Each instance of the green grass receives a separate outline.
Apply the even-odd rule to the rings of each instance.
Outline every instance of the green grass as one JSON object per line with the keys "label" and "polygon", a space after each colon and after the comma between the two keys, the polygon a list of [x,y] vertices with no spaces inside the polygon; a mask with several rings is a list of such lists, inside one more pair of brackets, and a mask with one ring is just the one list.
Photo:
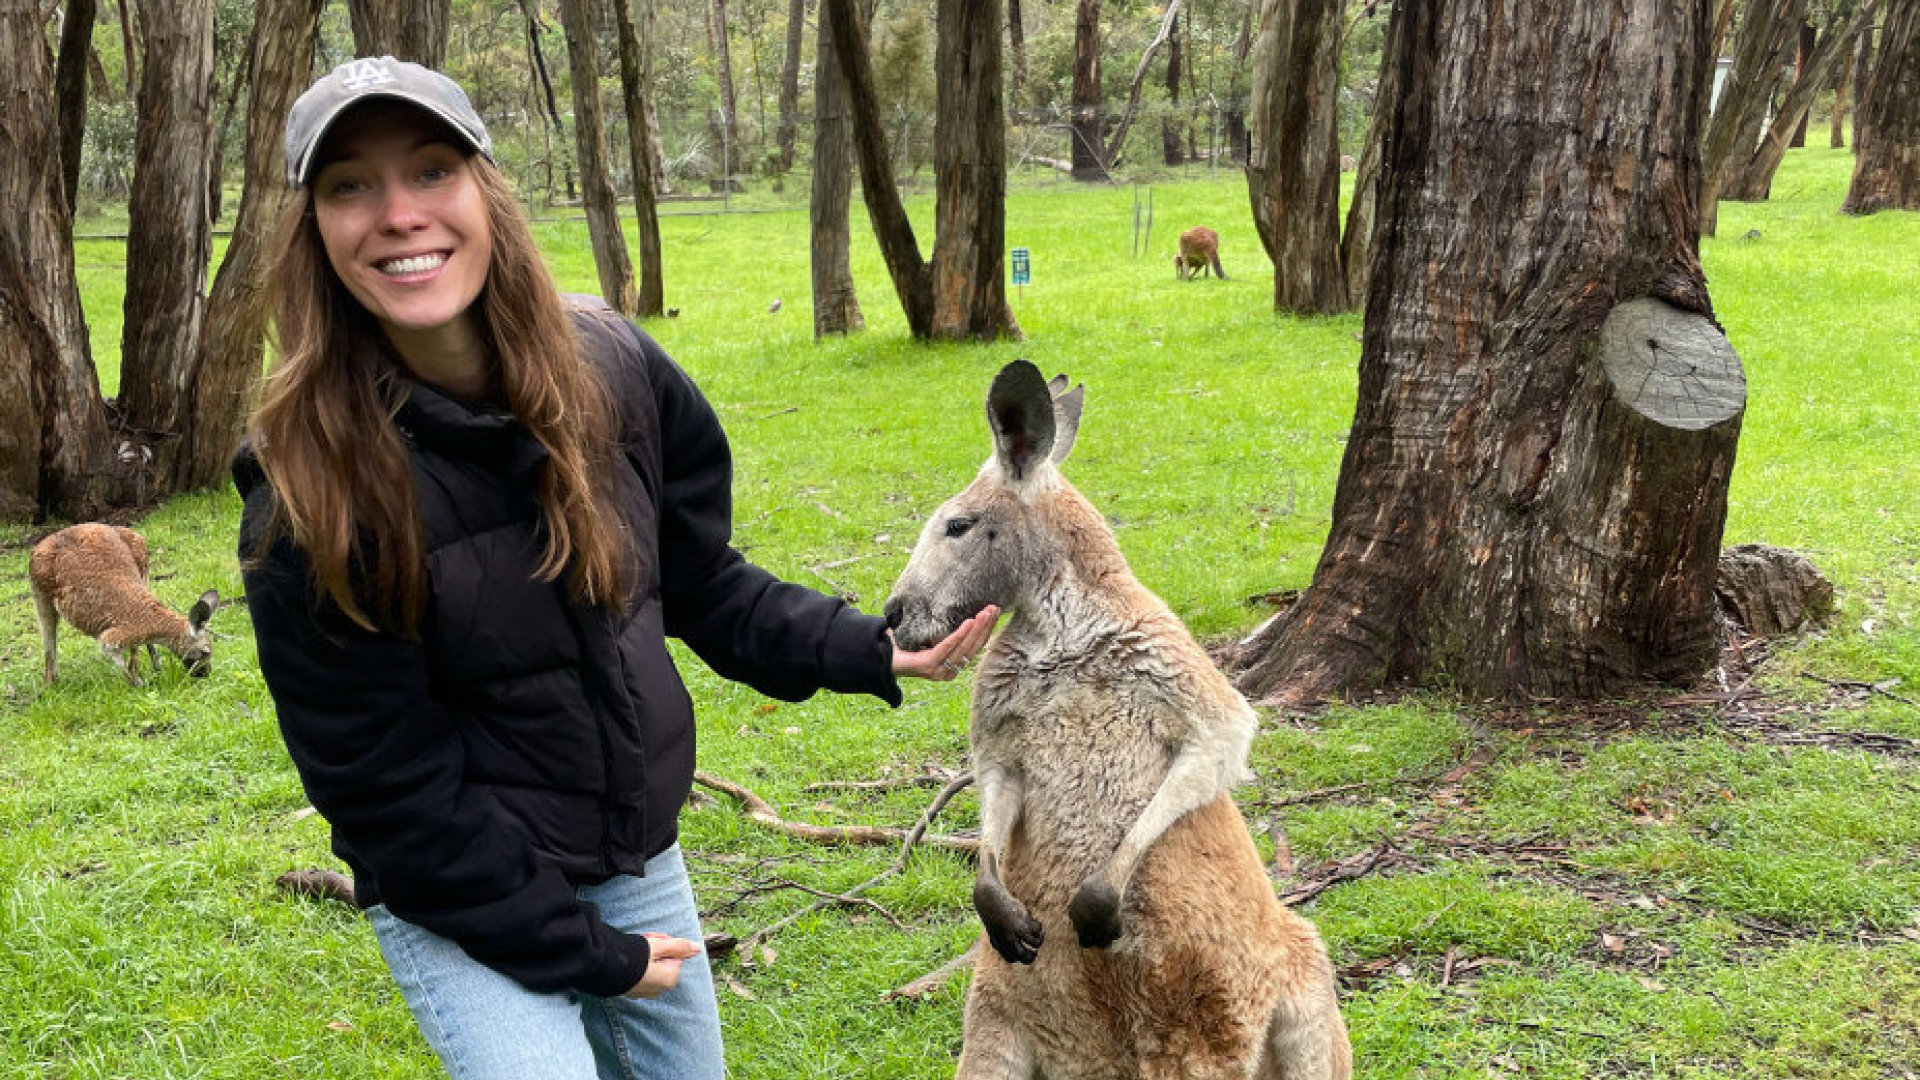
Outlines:
{"label": "green grass", "polygon": [[[1502,710],[1429,695],[1267,724],[1243,796],[1264,852],[1283,829],[1300,875],[1381,849],[1396,857],[1306,905],[1335,955],[1362,1076],[1899,1077],[1920,1062],[1920,781],[1913,757],[1764,742],[1732,714],[1626,706],[1631,723],[1598,734],[1562,709]],[[810,339],[804,211],[665,217],[667,301],[681,313],[648,326],[699,380],[726,421],[737,451],[737,542],[775,572],[878,608],[926,513],[967,479],[989,448],[980,403],[991,372],[1018,355],[1087,381],[1088,414],[1069,474],[1112,518],[1135,571],[1205,636],[1243,633],[1265,614],[1249,596],[1307,584],[1323,538],[1354,395],[1358,316],[1303,321],[1270,314],[1271,273],[1247,224],[1243,186],[1227,179],[1158,186],[1151,255],[1133,256],[1132,191],[1025,185],[1009,200],[1009,243],[1032,249],[1035,283],[1012,297],[1027,341],[976,348],[911,344],[858,211],[854,255],[869,332],[818,346]],[[438,1076],[359,919],[337,906],[286,899],[271,884],[283,870],[330,864],[325,823],[312,816],[280,746],[242,606],[220,612],[214,675],[188,681],[174,664],[144,689],[128,689],[84,637],[64,634],[62,683],[44,688],[24,575],[29,528],[0,532],[0,1078]],[[1713,300],[1752,381],[1726,537],[1806,550],[1840,588],[1833,628],[1775,649],[1762,671],[1780,725],[1920,734],[1920,711],[1888,698],[1839,695],[1801,671],[1920,697],[1920,304],[1920,216],[1838,216],[1851,157],[1819,149],[1790,153],[1769,204],[1722,206],[1721,236],[1702,245]],[[744,1078],[949,1076],[959,1043],[963,980],[916,1004],[880,1005],[880,995],[954,956],[974,933],[966,861],[929,850],[871,894],[910,929],[863,909],[828,910],[778,935],[753,967],[721,966],[721,1003],[733,1075]],[[965,689],[915,684],[903,709],[839,697],[775,706],[684,659],[701,717],[702,762],[804,821],[911,824],[930,793],[807,792],[808,783],[964,766]],[[880,871],[894,852],[825,850],[776,838],[721,801],[699,801],[682,819],[701,904],[714,909],[770,877],[844,889]],[[144,520],[159,595],[182,608],[205,587],[238,594],[233,494],[179,498]],[[114,388],[125,248],[88,240],[78,263],[104,386]],[[1220,230],[1229,282],[1179,283],[1166,266],[1177,230],[1198,222]],[[564,287],[593,288],[584,225],[554,220],[538,229]],[[712,927],[745,934],[808,901],[790,890],[745,900]],[[969,792],[939,822],[954,831],[978,820]],[[1513,856],[1522,844],[1551,846],[1558,862]],[[1478,766],[1446,786],[1435,779],[1466,760]],[[930,202],[911,204],[925,239]]]}

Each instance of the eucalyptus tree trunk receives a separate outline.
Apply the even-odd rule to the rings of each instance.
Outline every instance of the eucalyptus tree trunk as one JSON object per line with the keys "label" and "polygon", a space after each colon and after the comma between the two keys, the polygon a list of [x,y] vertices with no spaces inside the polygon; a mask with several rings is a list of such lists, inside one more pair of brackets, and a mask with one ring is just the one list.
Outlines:
{"label": "eucalyptus tree trunk", "polygon": [[580,171],[581,189],[602,297],[623,315],[634,316],[639,311],[634,278],[620,222],[615,192],[610,174],[604,115],[599,90],[599,78],[592,0],[561,0],[562,23],[568,46],[574,105],[574,132]]}
{"label": "eucalyptus tree trunk", "polygon": [[786,45],[779,98],[779,124],[777,132],[777,147],[779,155],[779,172],[784,173],[792,171],[794,160],[799,101],[799,79],[807,6],[807,0],[789,0]]}
{"label": "eucalyptus tree trunk", "polygon": [[[724,147],[716,146],[715,151],[728,159],[723,173],[728,170],[737,171],[741,156],[735,83],[731,59],[729,17],[726,0],[710,0],[709,15],[710,43],[715,62],[724,114],[715,135],[725,140]],[[731,183],[730,175],[722,175],[723,183]]]}
{"label": "eucalyptus tree trunk", "polygon": [[1100,69],[1101,65],[1100,28],[1101,0],[1077,0],[1071,92],[1071,119],[1072,141],[1070,155],[1073,179],[1084,181],[1103,181],[1107,179],[1109,163],[1101,159],[1103,144],[1101,129],[1103,98]]}
{"label": "eucalyptus tree trunk", "polygon": [[208,206],[208,175],[212,138],[213,24],[211,0],[148,0],[142,19],[144,64],[129,215],[127,264],[137,271],[128,275],[124,307],[119,402],[122,419],[136,446],[150,451],[158,492],[175,491],[195,470],[193,448],[198,438],[195,398],[205,356],[202,345],[211,234]]}
{"label": "eucalyptus tree trunk", "polygon": [[653,0],[613,0],[618,26],[622,86],[627,125],[640,265],[636,315],[653,318],[664,313],[662,247],[656,196],[660,188],[654,143],[657,132],[652,109],[654,86],[652,62],[647,44],[653,38]]}
{"label": "eucalyptus tree trunk", "polygon": [[1255,50],[1255,122],[1247,176],[1256,225],[1275,268],[1274,304],[1275,310],[1309,314],[1335,313],[1350,307],[1340,248],[1338,110],[1343,0],[1263,0],[1259,41]]}
{"label": "eucalyptus tree trunk", "polygon": [[1103,159],[1109,167],[1119,164],[1126,141],[1138,112],[1141,91],[1150,66],[1160,50],[1173,36],[1181,8],[1181,0],[1168,0],[1158,33],[1144,48],[1130,84],[1126,103],[1123,107],[1112,137],[1103,154]]}
{"label": "eucalyptus tree trunk", "polygon": [[0,126],[0,197],[8,211],[0,216],[0,520],[23,521],[52,517],[80,520],[99,516],[126,493],[111,448],[109,422],[99,390],[75,274],[70,211],[64,193],[53,81],[36,0],[0,0],[0,55],[12,59],[0,67],[0,102],[8,102],[8,121]]}
{"label": "eucalyptus tree trunk", "polygon": [[853,139],[850,125],[847,84],[825,10],[821,11],[816,34],[815,107],[811,204],[811,270],[813,325],[815,338],[861,331],[865,326],[850,265],[850,215],[853,162]]}
{"label": "eucalyptus tree trunk", "polygon": [[1027,79],[1027,61],[1021,0],[1007,0],[1009,44],[1013,61],[1009,90],[1009,101],[1017,102]]}
{"label": "eucalyptus tree trunk", "polygon": [[1699,206],[1701,234],[1712,235],[1717,227],[1717,208],[1721,193],[1756,149],[1772,96],[1782,80],[1783,64],[1794,43],[1794,32],[1805,12],[1807,0],[1750,0],[1735,35],[1733,65],[1723,85],[1718,105],[1714,108],[1703,145],[1703,185]]}
{"label": "eucalyptus tree trunk", "polygon": [[356,53],[363,56],[389,55],[436,69],[444,67],[449,30],[450,0],[347,0]]}
{"label": "eucalyptus tree trunk", "polygon": [[1868,23],[1876,5],[1862,0],[1848,9],[1842,8],[1809,48],[1802,43],[1795,82],[1776,107],[1775,116],[1764,137],[1746,160],[1737,161],[1721,197],[1737,201],[1762,201],[1768,197],[1772,180],[1790,145],[1803,145],[1804,135],[1797,144],[1792,139],[1793,133],[1802,132],[1815,97],[1828,87],[1857,30]]}
{"label": "eucalyptus tree trunk", "polygon": [[1847,117],[1850,110],[1850,96],[1854,82],[1855,58],[1858,39],[1865,35],[1857,33],[1854,39],[1843,46],[1844,53],[1840,62],[1840,68],[1835,77],[1834,99],[1830,114],[1829,147],[1835,149],[1843,148],[1846,144],[1846,131]]}
{"label": "eucalyptus tree trunk", "polygon": [[1402,83],[1386,140],[1386,176],[1354,420],[1335,497],[1330,535],[1310,587],[1297,605],[1250,641],[1241,687],[1253,697],[1293,703],[1392,684],[1446,684],[1471,697],[1516,698],[1609,695],[1643,682],[1687,682],[1717,656],[1720,624],[1712,591],[1746,386],[1739,362],[1714,321],[1697,253],[1699,102],[1711,76],[1709,0],[1622,0],[1612,21],[1555,0],[1516,0],[1493,10],[1476,0],[1402,0],[1391,37]]}
{"label": "eucalyptus tree trunk", "polygon": [[86,119],[88,61],[92,54],[91,41],[97,10],[95,0],[69,0],[63,18],[55,79],[55,97],[59,117],[60,153],[65,198],[70,211],[75,207]]}
{"label": "eucalyptus tree trunk", "polygon": [[1162,121],[1162,162],[1173,167],[1182,164],[1184,160],[1182,133],[1187,124],[1181,119],[1180,99],[1181,81],[1183,73],[1183,51],[1182,42],[1177,23],[1172,29],[1168,41],[1168,54],[1164,85],[1168,95],[1169,113]]}
{"label": "eucalyptus tree trunk", "polygon": [[1879,47],[1860,92],[1855,109],[1855,169],[1842,211],[1851,214],[1869,214],[1888,209],[1920,210],[1920,4],[1908,2],[1892,4],[1881,29]]}
{"label": "eucalyptus tree trunk", "polygon": [[1368,296],[1374,239],[1376,234],[1384,138],[1393,114],[1399,105],[1400,69],[1391,61],[1398,51],[1392,36],[1395,24],[1390,21],[1383,47],[1383,60],[1377,80],[1372,115],[1366,142],[1356,166],[1354,188],[1341,242],[1341,260],[1346,273],[1349,302],[1364,307]]}
{"label": "eucalyptus tree trunk", "polygon": [[937,11],[936,75],[938,88],[934,162],[938,180],[935,212],[936,236],[932,263],[933,337],[949,339],[1020,338],[1020,333],[1006,299],[1005,242],[1006,139],[1002,96],[1001,33],[1002,11],[1000,0],[938,0]]}
{"label": "eucalyptus tree trunk", "polygon": [[193,423],[175,469],[174,488],[198,488],[224,482],[230,456],[242,433],[253,392],[262,368],[268,312],[264,290],[267,271],[276,252],[269,245],[275,226],[293,195],[285,182],[286,165],[282,137],[287,113],[309,83],[325,0],[259,0],[248,68],[251,73],[247,109],[243,188],[232,237],[215,278],[208,303],[201,370],[194,386]]}

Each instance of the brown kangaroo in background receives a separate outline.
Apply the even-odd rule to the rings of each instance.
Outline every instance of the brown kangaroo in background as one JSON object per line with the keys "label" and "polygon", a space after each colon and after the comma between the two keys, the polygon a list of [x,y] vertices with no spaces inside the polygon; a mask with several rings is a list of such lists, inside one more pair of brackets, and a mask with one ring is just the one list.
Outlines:
{"label": "brown kangaroo in background", "polygon": [[1218,257],[1218,236],[1212,229],[1202,226],[1194,226],[1179,235],[1180,252],[1175,261],[1177,276],[1182,280],[1190,280],[1196,276],[1204,276],[1209,267],[1216,276],[1223,280],[1227,279]]}
{"label": "brown kangaroo in background", "polygon": [[163,604],[147,589],[148,551],[144,538],[131,529],[98,523],[73,525],[49,536],[35,546],[29,559],[29,581],[43,640],[44,678],[50,684],[57,680],[57,629],[61,616],[98,641],[102,651],[116,664],[130,684],[140,686],[137,647],[146,646],[151,671],[158,672],[157,645],[164,645],[179,657],[190,675],[202,678],[210,672],[211,642],[206,623],[219,603],[217,590],[203,592],[184,618]]}
{"label": "brown kangaroo in background", "polygon": [[1027,361],[1014,361],[995,377],[987,403],[995,450],[972,483],[929,519],[885,609],[900,648],[926,648],[989,603],[1010,613],[982,655],[972,694],[970,740],[981,811],[981,846],[973,900],[992,948],[981,950],[968,1000],[958,1080],[1114,1080],[1164,1078],[1256,1080],[1347,1080],[1351,1055],[1327,952],[1309,922],[1279,903],[1230,790],[1243,779],[1257,717],[1166,605],[1133,577],[1104,518],[1058,471],[1077,435],[1084,388],[1049,382]]}

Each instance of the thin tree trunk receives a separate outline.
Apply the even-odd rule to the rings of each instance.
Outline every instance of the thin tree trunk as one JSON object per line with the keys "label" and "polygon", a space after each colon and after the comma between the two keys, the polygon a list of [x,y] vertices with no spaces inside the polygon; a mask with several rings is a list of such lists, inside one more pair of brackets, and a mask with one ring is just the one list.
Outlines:
{"label": "thin tree trunk", "polygon": [[450,0],[347,0],[356,52],[363,56],[389,55],[436,69],[444,66],[449,26]]}
{"label": "thin tree trunk", "polygon": [[[807,0],[790,0],[789,5],[785,52],[779,101],[779,125],[777,133],[780,173],[789,172],[793,169],[799,101],[799,79],[807,6]],[[816,85],[818,80],[818,61],[816,57]]]}
{"label": "thin tree trunk", "polygon": [[1021,0],[1007,0],[1009,45],[1011,50],[1013,65],[1008,95],[1010,108],[1016,109],[1028,76],[1026,51],[1024,37],[1024,22]]}
{"label": "thin tree trunk", "polygon": [[1021,336],[1006,298],[1005,245],[1005,197],[1006,163],[1005,118],[1001,94],[1001,0],[937,0],[936,84],[939,89],[934,148],[937,181],[935,246],[931,265],[933,301],[933,337],[962,340]]}
{"label": "thin tree trunk", "polygon": [[204,358],[202,338],[211,237],[207,198],[212,125],[213,25],[211,0],[149,0],[141,23],[145,31],[143,76],[129,217],[127,264],[140,270],[128,278],[124,309],[119,407],[134,442],[151,448],[160,491],[177,491],[193,471],[196,430],[195,394]]}
{"label": "thin tree trunk", "polygon": [[[1799,28],[1795,64],[1795,79],[1796,85],[1809,79],[1818,40],[1817,32],[1810,22],[1803,20]],[[1803,147],[1805,143],[1809,117],[1807,111],[1802,111],[1800,118],[1793,131],[1789,146],[1793,148]]]}
{"label": "thin tree trunk", "polygon": [[864,322],[850,265],[850,214],[853,162],[853,139],[849,117],[847,84],[833,39],[827,14],[823,7],[816,32],[815,115],[811,202],[811,267],[813,324],[815,338],[864,330]]}
{"label": "thin tree trunk", "polygon": [[823,0],[837,57],[846,80],[856,159],[871,225],[913,337],[930,337],[933,325],[933,296],[930,269],[922,256],[895,182],[875,85],[864,15],[853,0]]}
{"label": "thin tree trunk", "polygon": [[1164,85],[1167,92],[1169,110],[1162,122],[1162,163],[1171,166],[1178,166],[1184,162],[1182,129],[1185,125],[1181,117],[1180,97],[1183,61],[1182,39],[1176,23],[1168,39],[1168,56]]}
{"label": "thin tree trunk", "polygon": [[9,103],[8,123],[0,124],[0,196],[9,210],[0,216],[0,520],[23,521],[53,516],[79,521],[100,515],[125,493],[110,448],[110,430],[95,371],[75,273],[69,208],[64,195],[51,66],[37,7],[31,0],[0,0],[0,55],[12,59],[0,68],[0,100]]}
{"label": "thin tree trunk", "polygon": [[1274,309],[1306,314],[1334,313],[1349,307],[1346,275],[1341,264],[1339,205],[1338,76],[1343,21],[1342,0],[1264,0],[1259,43],[1256,47],[1254,141],[1248,169],[1249,187],[1256,225],[1275,268]]}
{"label": "thin tree trunk", "polygon": [[123,44],[123,70],[125,78],[125,90],[127,101],[137,101],[139,83],[137,38],[133,28],[132,0],[116,0],[116,4]]}
{"label": "thin tree trunk", "polygon": [[[252,60],[262,19],[256,10],[256,17],[249,29],[247,45],[235,70],[219,112],[211,146],[211,159],[208,176],[208,219],[216,224],[222,215],[224,190],[224,157],[232,122],[238,110],[238,97],[250,79]],[[216,37],[215,48],[216,74],[221,45]]]}
{"label": "thin tree trunk", "polygon": [[[534,0],[520,0],[521,9],[526,19],[529,51],[535,71],[551,132],[564,134],[564,125],[557,107],[557,99],[540,41],[542,26]],[[563,172],[566,201],[573,202],[576,196],[572,167],[570,162],[563,162]],[[551,193],[551,154],[548,158],[548,189]]]}
{"label": "thin tree trunk", "polygon": [[1247,95],[1243,90],[1242,79],[1257,40],[1257,16],[1262,0],[1247,0],[1241,32],[1234,47],[1234,61],[1229,81],[1226,115],[1226,132],[1230,149],[1229,156],[1232,161],[1243,166],[1251,163],[1251,135],[1247,118],[1251,109],[1246,105]]}
{"label": "thin tree trunk", "polygon": [[1341,259],[1346,273],[1349,302],[1364,308],[1368,302],[1373,252],[1377,234],[1377,222],[1385,136],[1398,105],[1401,71],[1392,60],[1400,51],[1391,35],[1399,24],[1389,20],[1367,139],[1356,168],[1354,190],[1342,238]]}
{"label": "thin tree trunk", "polygon": [[285,184],[286,165],[282,139],[286,115],[309,82],[325,0],[260,0],[246,70],[250,73],[242,192],[232,236],[209,296],[201,371],[194,387],[194,422],[176,473],[176,488],[200,488],[224,482],[230,455],[241,436],[262,365],[268,314],[264,291],[267,271],[274,253],[264,244],[293,194]]}
{"label": "thin tree trunk", "polygon": [[1736,35],[1734,61],[1711,117],[1702,151],[1704,175],[1700,201],[1700,233],[1711,236],[1716,229],[1718,200],[1738,166],[1748,160],[1758,142],[1768,104],[1780,80],[1785,50],[1792,46],[1792,31],[1804,13],[1807,0],[1751,0]]}
{"label": "thin tree trunk", "polygon": [[55,77],[55,96],[59,118],[60,150],[64,192],[69,211],[75,207],[86,119],[88,69],[87,62],[91,52],[91,39],[96,17],[96,0],[69,0],[61,28],[60,48]]}
{"label": "thin tree trunk", "polygon": [[[651,40],[652,0],[613,0],[618,22],[622,83],[632,175],[640,266],[637,312],[640,317],[655,317],[664,313],[662,246],[657,207],[657,182],[649,128],[650,104],[654,89],[652,63],[646,43]],[[629,3],[637,3],[641,10],[637,15]]]}
{"label": "thin tree trunk", "polygon": [[580,167],[581,197],[587,216],[590,236],[602,297],[620,313],[632,317],[638,308],[634,277],[622,230],[608,160],[603,113],[598,84],[599,77],[592,0],[561,0],[562,25],[567,42],[572,79],[575,144]]}
{"label": "thin tree trunk", "polygon": [[1855,169],[1842,212],[1865,215],[1888,209],[1920,210],[1920,4],[1908,2],[1891,5],[1880,32],[1880,43],[1858,96],[1855,111]]}
{"label": "thin tree trunk", "polygon": [[1103,181],[1108,179],[1109,162],[1101,160],[1103,141],[1101,135],[1103,100],[1100,71],[1101,55],[1099,27],[1101,0],[1077,0],[1077,8],[1071,96],[1071,121],[1072,143],[1069,154],[1074,179],[1084,181]]}
{"label": "thin tree trunk", "polygon": [[1109,167],[1118,163],[1128,135],[1137,114],[1142,87],[1153,59],[1173,35],[1182,0],[1170,0],[1166,8],[1159,31],[1144,49],[1129,88],[1128,97],[1113,135],[1102,157]]}
{"label": "thin tree trunk", "polygon": [[1857,45],[1851,40],[1843,46],[1844,52],[1840,62],[1840,69],[1835,78],[1835,95],[1830,117],[1830,148],[1837,149],[1844,148],[1846,144],[1846,122],[1849,109],[1849,97],[1854,79],[1853,73],[1855,65],[1854,56]]}
{"label": "thin tree trunk", "polygon": [[1773,121],[1759,145],[1745,162],[1735,162],[1739,169],[1729,180],[1721,197],[1737,201],[1760,201],[1767,198],[1773,177],[1784,157],[1794,131],[1804,129],[1805,121],[1815,98],[1829,83],[1856,30],[1870,21],[1875,4],[1863,1],[1839,16],[1818,37],[1815,47],[1803,56],[1798,78],[1780,103]]}
{"label": "thin tree trunk", "polygon": [[722,181],[731,184],[731,177],[724,172],[740,171],[741,153],[735,85],[731,58],[729,22],[726,0],[712,0],[710,4],[713,54],[715,58],[724,114],[722,124],[728,161],[722,176]]}
{"label": "thin tree trunk", "polygon": [[1699,98],[1711,76],[1709,0],[1622,0],[1614,22],[1558,0],[1516,0],[1493,10],[1476,0],[1405,0],[1394,9],[1394,58],[1403,78],[1387,138],[1387,174],[1354,419],[1335,497],[1330,535],[1308,592],[1283,619],[1260,635],[1239,685],[1253,697],[1296,702],[1393,684],[1445,684],[1471,699],[1606,696],[1643,682],[1688,682],[1717,657],[1720,637],[1713,587],[1745,387],[1739,363],[1714,321],[1697,254]]}

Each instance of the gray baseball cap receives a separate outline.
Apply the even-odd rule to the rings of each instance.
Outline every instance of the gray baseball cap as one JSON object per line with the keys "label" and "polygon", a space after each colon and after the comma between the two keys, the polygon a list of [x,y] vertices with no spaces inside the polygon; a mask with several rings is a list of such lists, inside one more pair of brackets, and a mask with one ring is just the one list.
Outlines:
{"label": "gray baseball cap", "polygon": [[354,59],[340,65],[305,91],[289,111],[285,135],[288,182],[295,188],[310,182],[316,152],[333,124],[352,107],[373,99],[400,100],[424,109],[441,119],[469,148],[492,159],[492,145],[486,127],[460,86],[447,76],[417,64],[386,56]]}

